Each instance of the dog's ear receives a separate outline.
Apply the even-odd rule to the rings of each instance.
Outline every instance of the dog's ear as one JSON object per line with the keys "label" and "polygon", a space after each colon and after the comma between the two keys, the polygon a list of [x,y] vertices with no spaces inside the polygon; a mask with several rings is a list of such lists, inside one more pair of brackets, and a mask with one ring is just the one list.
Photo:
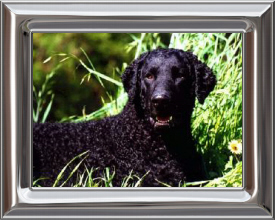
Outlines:
{"label": "dog's ear", "polygon": [[145,59],[149,53],[150,52],[145,52],[138,58],[131,63],[125,70],[121,78],[125,90],[128,94],[129,98],[133,100],[136,95],[137,94],[139,93],[138,89],[139,85],[140,71]]}
{"label": "dog's ear", "polygon": [[205,99],[214,88],[216,84],[216,78],[211,69],[205,64],[198,60],[197,56],[189,52],[188,51],[189,62],[190,60],[192,64],[192,68],[195,75],[194,81],[195,91],[196,96],[200,104],[203,104]]}

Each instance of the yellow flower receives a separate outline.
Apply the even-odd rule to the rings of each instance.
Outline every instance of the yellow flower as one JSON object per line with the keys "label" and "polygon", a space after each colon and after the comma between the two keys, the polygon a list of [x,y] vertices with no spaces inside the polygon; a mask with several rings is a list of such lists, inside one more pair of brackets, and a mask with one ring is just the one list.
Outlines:
{"label": "yellow flower", "polygon": [[229,145],[228,147],[231,152],[235,154],[241,154],[242,152],[242,145],[241,140],[237,141],[238,140],[232,140],[229,144]]}

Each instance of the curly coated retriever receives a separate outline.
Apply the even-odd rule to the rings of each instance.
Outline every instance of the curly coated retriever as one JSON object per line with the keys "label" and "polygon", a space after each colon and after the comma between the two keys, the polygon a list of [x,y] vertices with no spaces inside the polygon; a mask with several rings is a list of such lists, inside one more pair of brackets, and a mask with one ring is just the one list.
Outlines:
{"label": "curly coated retriever", "polygon": [[[39,182],[43,186],[52,186],[57,175],[68,162],[77,155],[89,149],[89,154],[85,161],[85,167],[90,168],[98,168],[98,176],[105,167],[115,167],[115,176],[113,182],[113,186],[120,186],[122,179],[132,171],[142,177],[148,170],[149,172],[141,186],[161,186],[160,181],[173,186],[178,186],[179,182],[201,180],[205,179],[204,166],[201,157],[197,152],[191,133],[191,116],[195,103],[195,97],[202,104],[216,84],[216,79],[211,70],[194,55],[190,52],[186,52],[176,49],[157,49],[143,54],[130,65],[126,69],[122,77],[122,81],[129,98],[128,102],[120,114],[100,120],[77,123],[35,123],[33,129],[33,169],[34,178],[45,176],[50,178]],[[72,178],[65,186],[70,186],[76,178]]]}

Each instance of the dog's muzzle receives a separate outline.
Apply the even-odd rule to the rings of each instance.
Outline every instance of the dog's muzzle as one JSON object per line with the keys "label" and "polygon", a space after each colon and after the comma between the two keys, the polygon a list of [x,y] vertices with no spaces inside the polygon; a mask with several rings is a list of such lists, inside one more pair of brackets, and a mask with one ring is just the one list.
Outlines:
{"label": "dog's muzzle", "polygon": [[151,113],[150,122],[153,126],[154,128],[158,129],[163,128],[167,128],[171,127],[171,123],[173,119],[170,108],[170,99],[168,96],[164,95],[156,95],[151,99],[152,107],[151,105],[152,110]]}

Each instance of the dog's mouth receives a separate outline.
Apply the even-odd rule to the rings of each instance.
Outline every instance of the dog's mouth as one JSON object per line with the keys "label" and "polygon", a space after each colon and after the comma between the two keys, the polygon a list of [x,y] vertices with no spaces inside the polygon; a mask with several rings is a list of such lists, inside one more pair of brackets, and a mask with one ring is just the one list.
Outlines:
{"label": "dog's mouth", "polygon": [[155,128],[169,128],[171,125],[171,123],[173,119],[172,115],[169,115],[165,116],[160,116],[150,117],[150,121],[151,123],[154,127]]}

